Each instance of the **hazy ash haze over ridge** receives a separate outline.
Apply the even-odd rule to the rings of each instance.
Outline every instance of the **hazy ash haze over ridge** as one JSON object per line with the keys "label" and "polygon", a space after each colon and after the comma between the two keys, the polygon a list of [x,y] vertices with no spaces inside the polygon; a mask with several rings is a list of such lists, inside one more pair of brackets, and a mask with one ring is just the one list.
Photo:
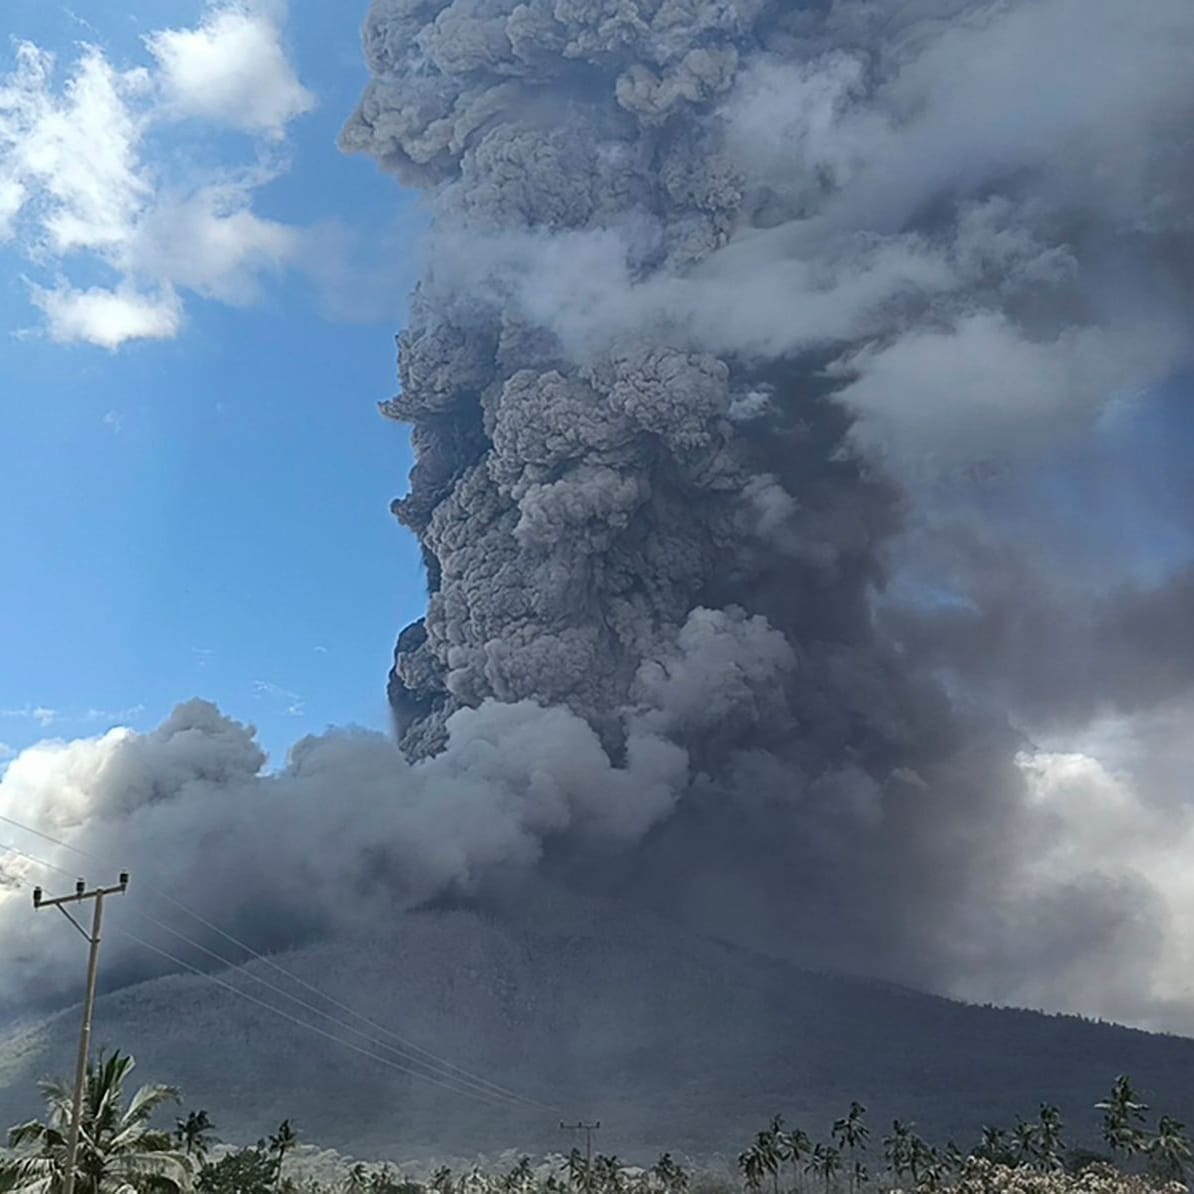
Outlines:
{"label": "hazy ash haze over ridge", "polygon": [[[158,729],[30,746],[0,778],[0,812],[131,869],[266,949],[350,933],[373,916],[448,896],[534,908],[552,884],[634,901],[698,929],[814,966],[888,978],[956,996],[1072,1010],[1182,1031],[1194,1029],[1193,807],[1185,790],[1194,695],[1194,489],[1188,469],[1194,211],[1194,10],[1186,0],[836,0],[376,0],[363,29],[370,82],[340,141],[418,191],[431,217],[387,416],[411,424],[416,463],[395,514],[418,539],[427,576],[427,615],[401,633],[389,690],[395,733],[342,729],[303,739],[274,773],[249,728],[202,700],[184,702]],[[51,939],[17,890],[0,894],[0,998],[74,992],[74,942]],[[209,5],[206,28],[259,19],[281,28],[279,5]],[[143,955],[113,940],[110,965],[123,981],[155,972]],[[265,136],[309,102],[287,73],[288,108],[254,117]],[[11,153],[6,164],[18,208],[32,168]],[[10,857],[0,877],[41,875],[27,859]],[[258,252],[283,254],[285,237],[262,230]],[[119,250],[136,278],[141,233]]]}

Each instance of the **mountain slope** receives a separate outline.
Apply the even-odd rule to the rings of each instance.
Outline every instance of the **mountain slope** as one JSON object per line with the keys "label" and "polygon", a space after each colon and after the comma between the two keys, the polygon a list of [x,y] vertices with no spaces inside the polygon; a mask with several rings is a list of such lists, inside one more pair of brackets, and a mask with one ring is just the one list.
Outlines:
{"label": "mountain slope", "polygon": [[[405,1037],[548,1106],[531,1109],[494,1107],[422,1083],[284,1020],[197,975],[166,976],[107,994],[97,1004],[96,1039],[133,1051],[139,1077],[180,1085],[186,1106],[205,1106],[229,1139],[251,1139],[291,1116],[311,1140],[362,1156],[462,1155],[508,1147],[536,1150],[569,1146],[557,1121],[591,1115],[603,1121],[599,1147],[630,1157],[666,1147],[700,1155],[731,1151],[776,1110],[813,1132],[823,1132],[853,1097],[865,1102],[880,1129],[895,1115],[913,1119],[931,1139],[971,1142],[983,1122],[1009,1123],[1016,1114],[1033,1115],[1041,1099],[1057,1102],[1074,1127],[1093,1133],[1093,1104],[1118,1072],[1130,1073],[1151,1104],[1187,1120],[1193,1112],[1194,1041],[1035,1013],[974,1007],[864,980],[815,974],[708,939],[680,936],[648,918],[628,915],[528,927],[464,910],[410,913],[371,938],[301,949],[279,959],[287,968]],[[0,1123],[9,1124],[37,1109],[36,1078],[70,1071],[79,1011],[74,1009],[0,1033]],[[310,1021],[310,1014],[237,974],[221,977]],[[285,981],[257,962],[248,971],[276,984]]]}

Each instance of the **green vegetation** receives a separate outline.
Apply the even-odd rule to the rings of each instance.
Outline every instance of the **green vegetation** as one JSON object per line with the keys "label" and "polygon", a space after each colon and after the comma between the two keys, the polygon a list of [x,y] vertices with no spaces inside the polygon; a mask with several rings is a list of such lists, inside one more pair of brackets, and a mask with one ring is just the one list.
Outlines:
{"label": "green vegetation", "polygon": [[[194,1165],[190,1156],[177,1150],[169,1133],[152,1129],[148,1122],[161,1105],[176,1098],[176,1092],[168,1086],[144,1085],[125,1104],[125,1082],[135,1065],[132,1057],[115,1052],[106,1056],[102,1051],[97,1061],[87,1064],[76,1178],[77,1194],[117,1194],[122,1191],[174,1194],[191,1189]],[[62,1082],[42,1082],[41,1089],[46,1105],[46,1118],[14,1126],[8,1135],[11,1155],[0,1161],[0,1193],[10,1194],[54,1194],[60,1188],[67,1151],[67,1134],[71,1119],[73,1086]]]}
{"label": "green vegetation", "polygon": [[[878,1191],[910,1189],[931,1192],[946,1188],[971,1192],[979,1178],[1002,1190],[1009,1182],[1042,1192],[1086,1188],[1093,1181],[1136,1179],[1151,1188],[1169,1182],[1184,1183],[1193,1148],[1184,1125],[1169,1116],[1161,1116],[1154,1131],[1147,1128],[1147,1106],[1139,1101],[1127,1075],[1116,1079],[1109,1097],[1094,1106],[1103,1113],[1102,1135],[1110,1154],[1065,1147],[1060,1110],[1042,1103],[1036,1121],[1018,1119],[1011,1129],[984,1125],[979,1140],[967,1151],[950,1142],[941,1150],[919,1137],[912,1124],[894,1119],[890,1133],[882,1138],[882,1170],[874,1183],[864,1160],[870,1138],[863,1105],[856,1102],[833,1124],[828,1141],[814,1141],[801,1129],[786,1130],[778,1115],[737,1160],[745,1189],[756,1192],[768,1178],[778,1194],[779,1161],[787,1160],[793,1167],[792,1191],[801,1190],[800,1173],[819,1178],[827,1194],[843,1188],[854,1194],[871,1185]],[[1027,1175],[1058,1178],[1053,1184],[1025,1183]]]}
{"label": "green vegetation", "polygon": [[212,1162],[204,1165],[199,1174],[197,1184],[199,1190],[206,1194],[272,1194],[277,1181],[277,1167],[274,1159],[266,1150],[264,1142],[259,1142],[256,1146],[231,1152]]}
{"label": "green vegetation", "polygon": [[[894,1194],[948,1190],[953,1194],[1144,1194],[1156,1190],[1182,1191],[1194,1151],[1184,1125],[1166,1114],[1150,1129],[1148,1111],[1127,1076],[1119,1076],[1106,1099],[1098,1103],[1106,1154],[1066,1146],[1060,1110],[1042,1103],[1034,1120],[1017,1119],[1011,1128],[986,1125],[968,1150],[951,1141],[939,1148],[919,1136],[914,1124],[896,1119],[874,1148],[864,1106],[855,1101],[820,1140],[776,1115],[737,1158],[737,1170],[746,1194]],[[80,1194],[375,1194],[734,1194],[734,1184],[710,1173],[692,1174],[668,1152],[647,1168],[625,1164],[613,1155],[596,1155],[589,1163],[580,1151],[535,1165],[526,1155],[501,1174],[475,1168],[459,1174],[441,1166],[422,1184],[384,1165],[353,1164],[339,1181],[321,1183],[299,1177],[285,1164],[300,1142],[293,1123],[286,1118],[270,1136],[248,1147],[221,1146],[206,1110],[193,1110],[176,1119],[173,1133],[149,1126],[154,1113],[178,1096],[170,1086],[143,1085],[126,1101],[125,1082],[134,1066],[132,1057],[115,1052],[88,1065],[76,1187]],[[72,1093],[64,1082],[45,1082],[41,1087],[47,1110],[45,1120],[33,1120],[10,1130],[8,1152],[0,1156],[0,1194],[60,1194]]]}
{"label": "green vegetation", "polygon": [[194,1157],[202,1164],[205,1160],[211,1144],[214,1139],[214,1126],[209,1119],[206,1110],[190,1111],[186,1117],[177,1121],[175,1132],[175,1140],[188,1157]]}
{"label": "green vegetation", "polygon": [[[203,1164],[199,1172],[196,1185],[201,1194],[293,1194],[297,1186],[283,1177],[285,1156],[297,1146],[298,1136],[290,1120],[285,1118],[267,1142],[263,1138],[250,1147],[227,1152],[217,1160]],[[396,1194],[397,1187],[366,1179],[363,1167],[359,1165],[352,1173],[360,1179],[355,1183],[351,1180],[344,1185],[355,1194]],[[201,1118],[210,1136],[211,1127],[204,1110],[194,1114]]]}

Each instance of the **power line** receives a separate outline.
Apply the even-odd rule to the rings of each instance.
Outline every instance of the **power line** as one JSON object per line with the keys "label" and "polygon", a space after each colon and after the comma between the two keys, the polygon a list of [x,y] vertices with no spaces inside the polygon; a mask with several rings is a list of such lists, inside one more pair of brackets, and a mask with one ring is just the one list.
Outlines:
{"label": "power line", "polygon": [[[440,1068],[520,1102],[533,1104],[554,1113],[559,1109],[540,1101],[528,1098],[481,1077],[417,1045],[385,1026],[369,1018],[289,971],[267,956],[261,954],[248,945],[173,897],[170,893],[145,882],[143,886],[266,966],[319,997],[334,1007],[394,1041],[410,1053],[426,1059]],[[96,856],[4,815],[0,813],[0,821],[31,833],[50,843],[90,859]],[[222,959],[228,966],[237,965],[230,960]]]}
{"label": "power line", "polygon": [[[38,865],[62,874],[71,874],[67,869],[28,853],[8,843],[0,843],[0,849],[20,856]],[[19,885],[23,885],[20,880],[15,880]],[[7,818],[0,817],[0,820],[7,820]]]}
{"label": "power line", "polygon": [[[473,1080],[445,1072],[435,1073],[436,1066],[431,1062],[412,1056],[341,1020],[310,1003],[246,970],[243,963],[237,963],[191,939],[176,929],[134,908],[134,913],[155,927],[170,933],[192,947],[259,984],[347,1031],[363,1038],[375,1047],[387,1050],[412,1064],[432,1070],[431,1075],[404,1065],[399,1067],[405,1073],[431,1081],[448,1089],[482,1098],[494,1105],[505,1103],[524,1109],[548,1106],[523,1097],[482,1079]],[[203,977],[214,978],[210,974],[125,931],[125,935]],[[69,873],[66,869],[7,844],[0,844],[0,848],[19,855],[34,863],[62,873]],[[226,983],[219,983],[256,1003],[285,1015],[266,1001],[255,999]],[[321,1031],[296,1017],[286,1016],[294,1022]],[[354,1047],[351,1043],[324,1031],[329,1038]]]}
{"label": "power line", "polygon": [[[344,1029],[400,1056],[406,1053],[406,1060],[433,1070],[438,1069],[441,1077],[457,1084],[476,1087],[484,1094],[528,1107],[533,1106],[554,1113],[559,1109],[539,1100],[527,1097],[473,1073],[421,1047],[294,974],[185,905],[167,892],[146,882],[143,886],[266,966],[314,994],[339,1010],[396,1042],[399,1050],[344,1022],[243,969],[244,963],[237,963],[193,941],[180,932],[138,911],[141,917],[225,965],[242,971],[247,977]],[[96,856],[0,813],[0,821],[88,859],[97,860]],[[11,846],[2,847],[34,862],[65,874],[66,869]],[[189,969],[211,978],[203,971],[188,965]]]}
{"label": "power line", "polygon": [[169,902],[203,926],[246,952],[254,959],[308,991],[323,999],[338,1010],[389,1038],[408,1051],[425,1058],[442,1068],[524,1103],[531,1103],[554,1114],[558,1109],[551,1105],[518,1094],[479,1076],[425,1049],[332,996],[288,970],[269,957],[264,955],[166,893],[158,892]]}
{"label": "power line", "polygon": [[[296,1026],[307,1029],[411,1077],[424,1080],[451,1092],[473,1098],[495,1107],[508,1107],[508,1102],[502,1102],[485,1092],[453,1084],[455,1079],[444,1079],[408,1067],[309,1023],[259,998],[147,941],[126,929],[117,929],[119,933],[132,941],[190,972],[209,981],[234,994],[285,1019]],[[64,869],[6,844],[0,844],[0,848],[20,855],[35,863],[60,871]],[[24,887],[29,885],[18,878],[17,885]],[[41,901],[42,906],[47,906],[55,901]]]}
{"label": "power line", "polygon": [[[291,1001],[306,1010],[329,1021],[338,1027],[363,1038],[376,1047],[390,1052],[406,1061],[434,1071],[437,1067],[431,1062],[424,1061],[340,1019],[309,1002],[247,970],[244,963],[234,963],[220,954],[193,940],[175,928],[135,909],[134,913],[153,926],[171,934],[189,946],[235,970],[246,978]],[[438,1076],[465,1086],[475,1087],[479,1093],[506,1101],[523,1108],[541,1106],[533,1101],[511,1093],[507,1094],[502,1087],[480,1081],[467,1080],[442,1071],[442,1066]]]}
{"label": "power line", "polygon": [[413,1077],[422,1079],[456,1094],[474,1098],[490,1106],[503,1107],[508,1105],[469,1089],[450,1085],[445,1081],[419,1072],[352,1042],[346,1040],[298,1018],[198,967],[191,964],[126,930],[117,930],[132,941],[195,974],[212,982],[234,994],[283,1018],[294,1024],[353,1050],[381,1064]]}

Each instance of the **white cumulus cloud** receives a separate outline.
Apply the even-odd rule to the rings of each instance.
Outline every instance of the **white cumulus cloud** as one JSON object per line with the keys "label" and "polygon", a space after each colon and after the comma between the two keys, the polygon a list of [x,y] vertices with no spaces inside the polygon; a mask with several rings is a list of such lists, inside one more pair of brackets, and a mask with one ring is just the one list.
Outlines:
{"label": "white cumulus cloud", "polygon": [[[312,108],[315,99],[298,81],[280,40],[285,9],[248,7],[234,2],[210,5],[196,28],[160,30],[144,39],[152,63],[120,69],[98,48],[86,45],[75,62],[65,67],[49,52],[29,42],[18,43],[12,71],[0,77],[0,240],[13,242],[36,271],[52,274],[29,282],[31,301],[44,314],[46,334],[58,342],[83,342],[113,350],[130,341],[173,338],[183,326],[186,292],[238,306],[259,298],[261,273],[290,265],[299,254],[301,232],[254,211],[256,192],[278,174],[261,148],[283,139],[288,122]],[[246,161],[212,159],[212,153],[246,153],[245,148],[210,136],[219,130],[253,135]],[[202,150],[193,145],[191,122],[201,123]]]}
{"label": "white cumulus cloud", "polygon": [[269,12],[235,4],[210,11],[197,29],[167,29],[150,35],[145,42],[159,65],[165,101],[173,115],[213,120],[247,132],[278,138],[284,135],[286,123],[314,107],[314,97],[300,84],[281,44],[279,27]]}
{"label": "white cumulus cloud", "polygon": [[109,349],[116,349],[127,341],[172,339],[177,334],[182,324],[181,302],[171,289],[157,295],[144,295],[125,284],[111,290],[100,288],[77,290],[66,284],[53,289],[33,288],[33,302],[45,313],[48,333],[54,341],[65,343],[84,342]]}

